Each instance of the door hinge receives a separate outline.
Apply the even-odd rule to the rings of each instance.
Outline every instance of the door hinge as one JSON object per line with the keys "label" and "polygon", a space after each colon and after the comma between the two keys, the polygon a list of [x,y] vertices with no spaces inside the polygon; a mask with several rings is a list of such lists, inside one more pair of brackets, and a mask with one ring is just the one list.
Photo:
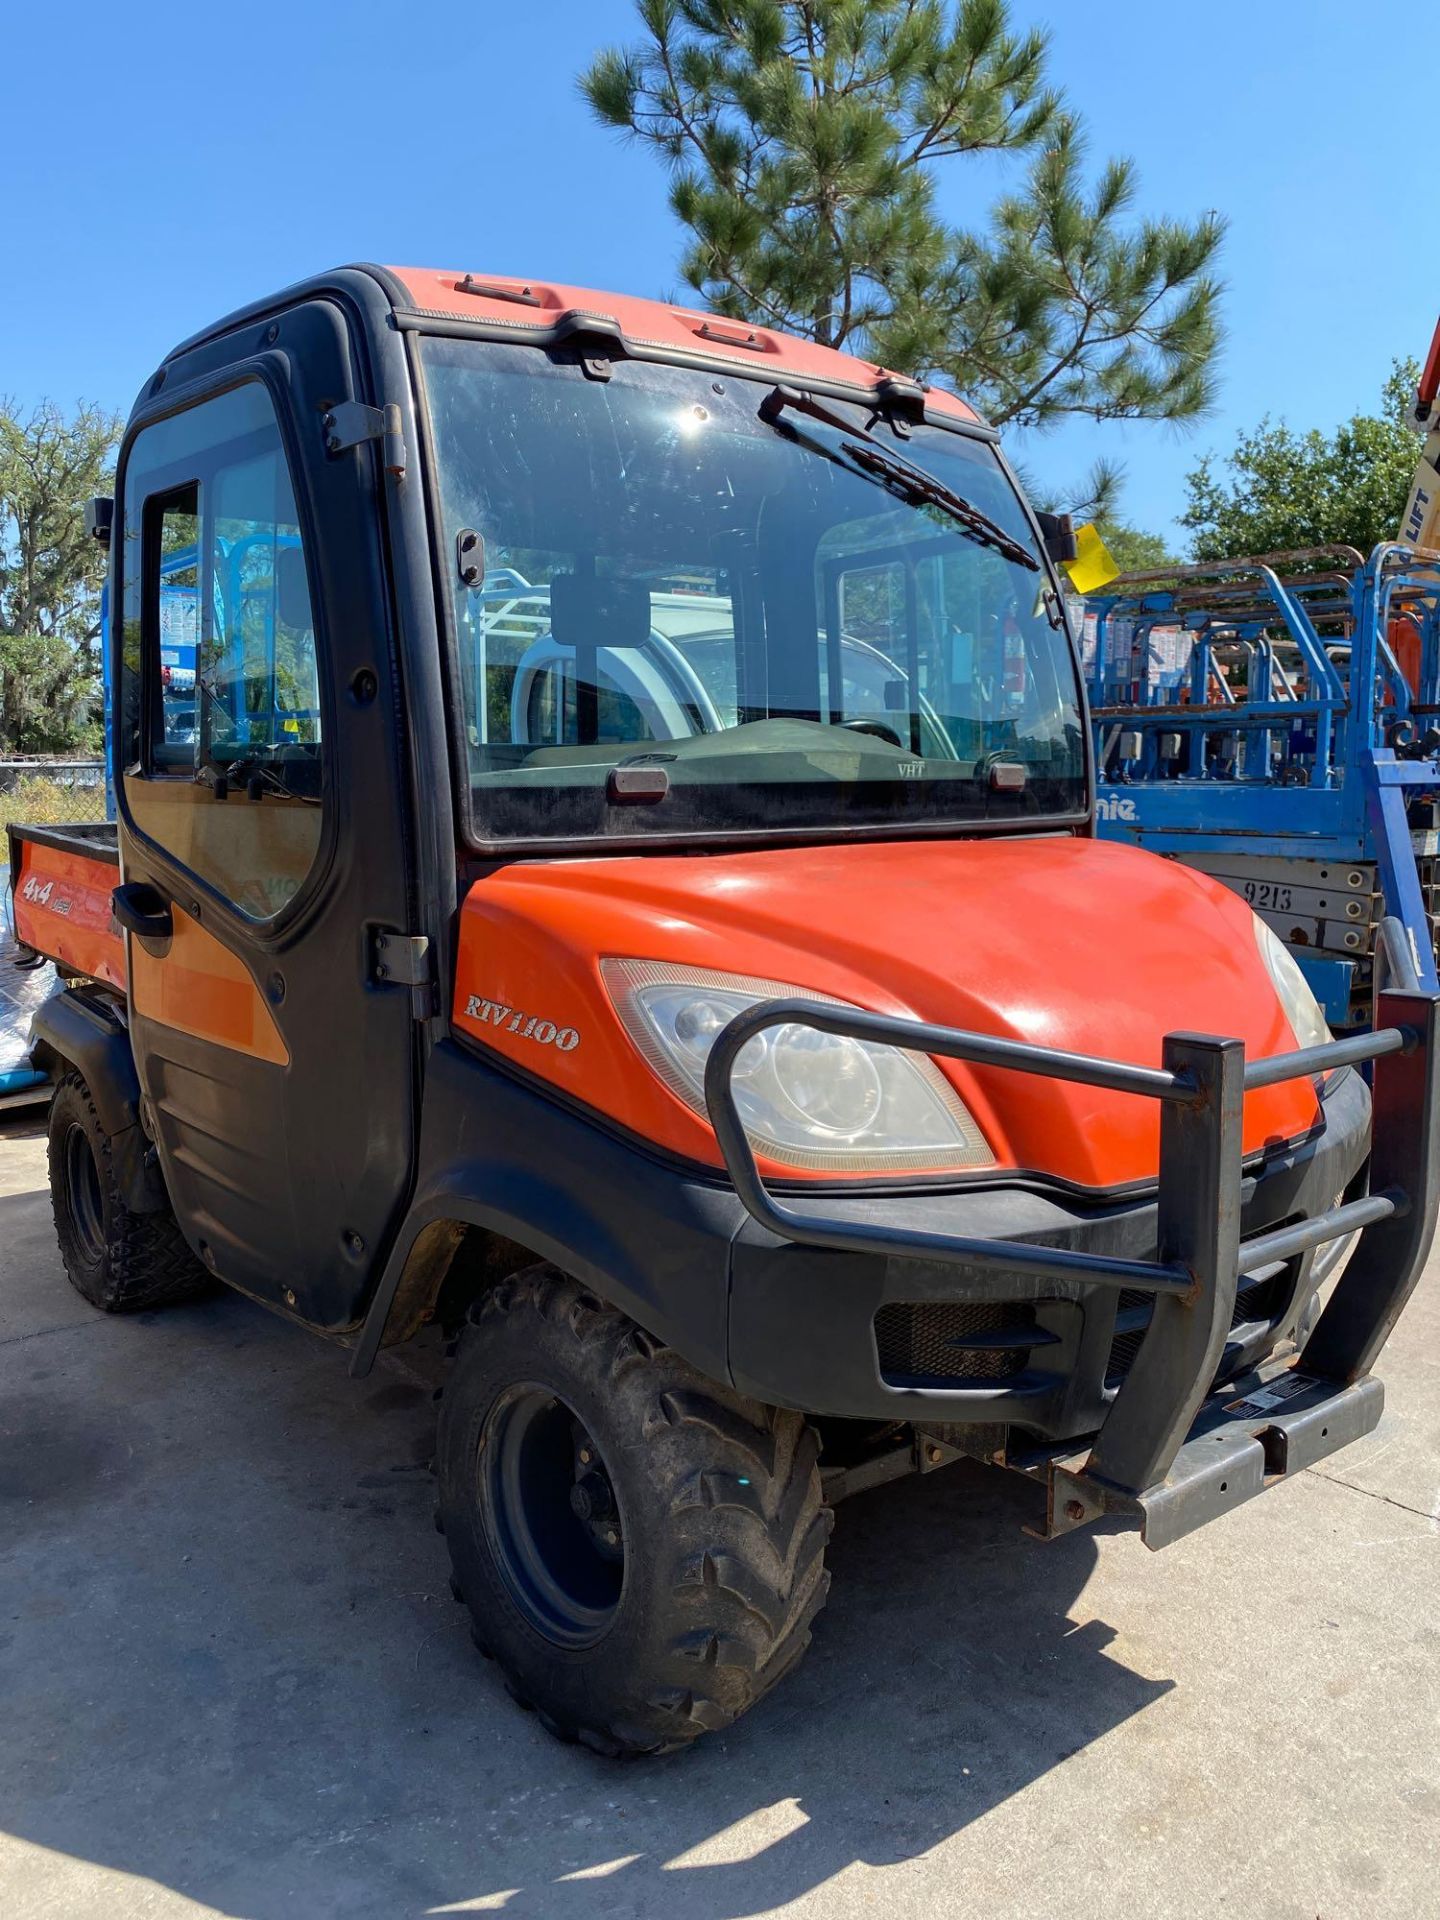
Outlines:
{"label": "door hinge", "polygon": [[328,406],[321,417],[326,450],[333,455],[372,441],[383,442],[382,457],[384,468],[398,478],[405,474],[407,455],[401,427],[400,407],[393,403],[381,408],[369,407],[358,401],[348,400]]}
{"label": "door hinge", "polygon": [[387,930],[379,930],[373,934],[371,977],[377,985],[404,987],[410,990],[414,1017],[418,1020],[431,1018],[435,1011],[435,989],[428,937],[407,935]]}

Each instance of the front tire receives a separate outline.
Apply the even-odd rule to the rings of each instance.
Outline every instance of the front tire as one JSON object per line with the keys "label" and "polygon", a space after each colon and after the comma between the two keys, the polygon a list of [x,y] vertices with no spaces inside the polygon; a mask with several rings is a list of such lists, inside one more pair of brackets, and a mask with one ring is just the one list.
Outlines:
{"label": "front tire", "polygon": [[822,1502],[816,1434],[800,1414],[763,1407],[709,1381],[675,1353],[554,1269],[541,1266],[514,1275],[473,1307],[444,1390],[437,1454],[441,1522],[451,1551],[457,1592],[470,1608],[477,1645],[499,1661],[511,1691],[557,1735],[617,1756],[664,1752],[729,1723],[758,1701],[802,1655],[829,1584],[823,1561],[832,1515]]}
{"label": "front tire", "polygon": [[168,1305],[209,1289],[210,1278],[189,1248],[169,1207],[141,1215],[127,1207],[113,1169],[111,1142],[83,1076],[73,1071],[58,1085],[52,1098],[48,1126],[48,1163],[53,1212],[63,1263],[71,1284],[91,1304],[107,1313],[132,1312]]}

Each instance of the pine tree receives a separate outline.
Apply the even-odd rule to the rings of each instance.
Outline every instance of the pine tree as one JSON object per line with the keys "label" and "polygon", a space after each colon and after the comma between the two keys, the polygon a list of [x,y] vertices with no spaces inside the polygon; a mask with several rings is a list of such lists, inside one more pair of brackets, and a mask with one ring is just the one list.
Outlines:
{"label": "pine tree", "polygon": [[[644,40],[599,54],[580,82],[598,118],[653,147],[670,172],[670,206],[691,237],[680,266],[685,281],[715,310],[869,356],[897,369],[955,386],[997,423],[1040,427],[1077,412],[1101,419],[1189,419],[1208,407],[1220,332],[1216,264],[1224,222],[1130,219],[1137,183],[1131,163],[1113,159],[1088,184],[1083,129],[1047,79],[1047,36],[1013,30],[1005,0],[636,0]],[[1026,164],[1025,176],[974,228],[952,229],[937,210],[937,176],[967,156],[1010,153]]]}

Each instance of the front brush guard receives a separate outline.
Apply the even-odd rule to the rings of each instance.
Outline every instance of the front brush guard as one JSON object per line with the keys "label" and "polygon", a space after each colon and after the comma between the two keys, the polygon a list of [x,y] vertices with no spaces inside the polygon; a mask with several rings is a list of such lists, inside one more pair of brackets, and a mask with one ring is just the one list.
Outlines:
{"label": "front brush guard", "polygon": [[[1138,1517],[1146,1543],[1156,1548],[1376,1425],[1384,1399],[1371,1367],[1417,1282],[1433,1239],[1437,1200],[1437,1024],[1440,994],[1395,988],[1377,994],[1375,1031],[1246,1065],[1241,1041],[1180,1032],[1166,1036],[1159,1070],[800,999],[769,1000],[735,1017],[719,1036],[707,1063],[705,1089],[710,1118],[737,1194],[755,1220],[781,1238],[814,1246],[944,1263],[973,1274],[997,1271],[1148,1293],[1156,1298],[1148,1333],[1099,1430],[1080,1452],[1066,1446],[1019,1464],[1046,1482],[1049,1535],[1113,1510]],[[1144,1261],[1026,1243],[915,1231],[794,1211],[767,1190],[736,1105],[731,1076],[738,1054],[757,1033],[790,1023],[854,1039],[1153,1098],[1161,1102],[1157,1259]],[[1373,1060],[1369,1195],[1244,1241],[1240,1237],[1243,1096],[1247,1091]],[[1211,1393],[1231,1324],[1239,1275],[1359,1232],[1358,1245],[1292,1369],[1270,1369]]]}

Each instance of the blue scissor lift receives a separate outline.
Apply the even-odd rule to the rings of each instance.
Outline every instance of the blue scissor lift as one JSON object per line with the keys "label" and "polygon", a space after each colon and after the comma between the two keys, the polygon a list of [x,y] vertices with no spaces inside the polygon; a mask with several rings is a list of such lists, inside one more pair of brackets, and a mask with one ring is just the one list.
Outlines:
{"label": "blue scissor lift", "polygon": [[1352,548],[1329,547],[1126,575],[1086,604],[1083,648],[1096,749],[1098,831],[1210,873],[1245,898],[1292,949],[1336,1028],[1368,1024],[1377,967],[1434,991],[1440,890],[1440,555],[1386,542],[1365,559]]}

